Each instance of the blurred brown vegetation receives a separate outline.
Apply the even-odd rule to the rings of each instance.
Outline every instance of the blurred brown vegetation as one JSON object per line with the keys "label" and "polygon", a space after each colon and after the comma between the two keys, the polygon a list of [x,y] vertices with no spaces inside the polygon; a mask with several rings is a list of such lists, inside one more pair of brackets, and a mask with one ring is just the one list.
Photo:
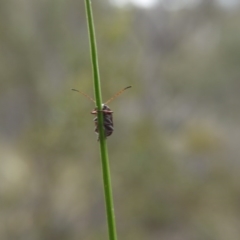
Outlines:
{"label": "blurred brown vegetation", "polygon": [[[240,147],[240,120],[240,67],[240,9],[238,4],[232,8],[221,7],[216,1],[201,1],[194,7],[170,11],[160,3],[151,9],[125,8],[116,8],[107,1],[93,1],[103,94],[105,101],[121,88],[130,85],[134,87],[110,104],[114,112],[115,131],[108,141],[117,224],[119,239],[138,240],[193,240],[240,240]],[[92,96],[92,79],[84,1],[70,0],[66,1],[22,0],[1,0],[0,5],[0,144],[0,240],[7,240],[48,240],[106,239],[107,235],[98,145],[90,112],[94,106],[87,99],[69,90],[76,87]]]}

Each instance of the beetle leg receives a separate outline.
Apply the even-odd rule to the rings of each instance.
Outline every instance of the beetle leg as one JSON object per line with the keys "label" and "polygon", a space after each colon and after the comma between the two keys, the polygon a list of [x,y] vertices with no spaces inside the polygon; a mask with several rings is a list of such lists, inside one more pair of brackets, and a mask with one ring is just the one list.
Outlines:
{"label": "beetle leg", "polygon": [[113,113],[113,111],[105,110],[94,110],[90,113],[93,114],[97,114],[98,112],[109,113]]}
{"label": "beetle leg", "polygon": [[113,111],[106,110],[102,110],[101,112],[108,113],[113,113]]}

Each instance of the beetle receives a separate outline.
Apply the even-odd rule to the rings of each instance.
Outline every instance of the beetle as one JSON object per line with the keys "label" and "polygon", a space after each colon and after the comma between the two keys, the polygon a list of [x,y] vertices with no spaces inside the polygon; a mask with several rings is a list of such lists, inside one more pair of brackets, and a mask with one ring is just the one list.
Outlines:
{"label": "beetle", "polygon": [[[130,86],[128,86],[118,92],[106,102],[107,103],[102,104],[102,108],[100,111],[96,106],[90,113],[96,116],[93,120],[95,124],[95,132],[97,135],[99,135],[98,118],[97,116],[98,112],[102,112],[103,114],[103,121],[105,137],[111,136],[114,130],[113,123],[113,111],[109,108],[107,104],[109,103],[125,91],[127,89],[132,87]],[[76,89],[71,89],[83,95],[96,104],[95,100],[88,95]],[[99,140],[99,136],[98,136],[98,140]]]}

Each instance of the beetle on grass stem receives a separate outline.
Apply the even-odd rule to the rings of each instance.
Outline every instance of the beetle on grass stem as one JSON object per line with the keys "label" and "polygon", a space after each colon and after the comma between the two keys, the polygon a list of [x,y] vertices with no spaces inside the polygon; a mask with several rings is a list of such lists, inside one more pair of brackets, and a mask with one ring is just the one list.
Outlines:
{"label": "beetle on grass stem", "polygon": [[[94,118],[95,126],[95,133],[99,134],[98,121],[97,113],[99,112],[99,111],[103,112],[103,121],[105,136],[106,137],[110,136],[113,132],[114,131],[113,124],[113,117],[112,115],[113,111],[106,105],[109,103],[125,91],[127,89],[132,87],[130,86],[128,86],[116,93],[113,97],[109,99],[106,103],[102,104],[102,109],[100,110],[96,107],[91,111],[91,114],[93,114],[97,116]],[[96,103],[95,100],[88,95],[78,90],[74,89],[71,90],[76,91],[81,94],[88,98],[91,101],[95,103]]]}

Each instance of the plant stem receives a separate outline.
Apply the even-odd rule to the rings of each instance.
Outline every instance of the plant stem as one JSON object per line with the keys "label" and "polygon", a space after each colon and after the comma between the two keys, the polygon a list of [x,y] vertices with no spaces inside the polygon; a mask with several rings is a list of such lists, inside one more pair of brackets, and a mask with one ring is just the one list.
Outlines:
{"label": "plant stem", "polygon": [[[112,194],[111,183],[110,172],[106,139],[103,126],[103,113],[98,111],[98,120],[100,151],[102,166],[103,181],[104,185],[105,201],[107,217],[108,222],[109,240],[117,240],[116,227],[114,214],[114,210]],[[93,18],[91,6],[91,0],[85,0],[86,11],[87,15],[88,28],[90,44],[92,64],[93,75],[94,87],[95,96],[97,108],[100,110],[102,109],[102,102],[101,89],[99,73],[97,53],[95,36]]]}

